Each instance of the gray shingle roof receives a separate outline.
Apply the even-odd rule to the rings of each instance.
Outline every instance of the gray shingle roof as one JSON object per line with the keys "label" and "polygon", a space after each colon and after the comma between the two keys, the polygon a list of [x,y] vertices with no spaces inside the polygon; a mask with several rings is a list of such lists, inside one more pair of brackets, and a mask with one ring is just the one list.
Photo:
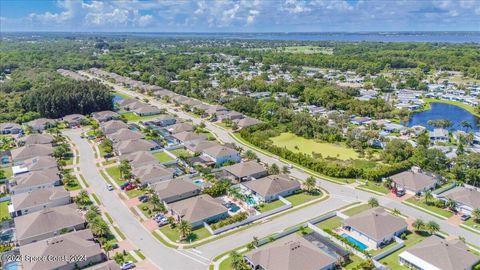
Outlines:
{"label": "gray shingle roof", "polygon": [[250,181],[243,184],[250,189],[263,196],[264,197],[275,195],[280,193],[286,191],[294,189],[300,189],[300,183],[295,180],[290,180],[287,175],[271,175],[259,179]]}

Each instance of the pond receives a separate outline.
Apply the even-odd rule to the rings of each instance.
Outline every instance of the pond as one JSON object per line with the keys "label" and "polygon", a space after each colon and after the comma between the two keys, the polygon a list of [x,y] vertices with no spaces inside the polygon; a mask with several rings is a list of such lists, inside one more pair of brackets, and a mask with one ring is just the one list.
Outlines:
{"label": "pond", "polygon": [[430,103],[431,109],[425,111],[413,113],[407,123],[407,127],[411,127],[416,125],[420,125],[425,127],[429,130],[433,130],[435,127],[428,125],[428,120],[445,119],[449,120],[454,124],[448,129],[455,130],[460,130],[467,131],[467,128],[462,127],[461,122],[464,120],[468,121],[473,128],[474,131],[480,131],[480,120],[475,116],[466,110],[460,107],[453,105],[441,103]]}

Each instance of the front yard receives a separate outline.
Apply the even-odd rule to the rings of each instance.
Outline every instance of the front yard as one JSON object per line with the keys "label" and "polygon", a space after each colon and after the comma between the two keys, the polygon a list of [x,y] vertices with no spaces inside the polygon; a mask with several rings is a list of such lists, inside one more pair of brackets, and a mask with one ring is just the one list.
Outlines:
{"label": "front yard", "polygon": [[121,115],[128,121],[140,121],[144,120],[151,119],[158,117],[160,114],[144,116],[140,116],[132,112],[128,112]]}
{"label": "front yard", "polygon": [[[185,242],[186,243],[190,243],[204,239],[212,235],[205,227],[200,227],[200,228],[192,230],[192,232]],[[173,242],[180,242],[180,233],[177,228],[173,228],[172,229],[170,225],[166,225],[161,228],[160,229],[161,232]]]}
{"label": "front yard", "polygon": [[122,180],[121,175],[119,168],[119,166],[112,166],[114,167],[110,167],[104,170],[106,170],[106,171],[115,182],[119,185],[121,185],[125,183],[125,182],[126,181]]}
{"label": "front yard", "polygon": [[390,192],[388,188],[387,188],[381,183],[366,183],[368,184],[359,185],[358,187],[359,189],[363,189],[368,191],[379,192],[377,193],[387,194]]}
{"label": "front yard", "polygon": [[380,260],[381,263],[393,270],[406,269],[405,267],[400,265],[399,263],[399,259],[398,255],[407,249],[415,245],[425,239],[428,235],[421,233],[423,232],[416,233],[418,232],[410,232],[407,236],[406,240],[404,240],[405,246],[402,248],[384,258]]}
{"label": "front yard", "polygon": [[322,195],[322,193],[320,191],[311,193],[309,193],[305,191],[302,191],[298,193],[284,198],[287,200],[292,204],[292,208],[293,207],[321,197]]}
{"label": "front yard", "polygon": [[343,211],[342,213],[348,216],[352,216],[367,210],[371,208],[371,206],[367,204],[363,204],[358,206],[357,206],[347,210]]}
{"label": "front yard", "polygon": [[408,202],[415,205],[420,208],[424,209],[424,210],[432,212],[446,218],[449,218],[453,216],[453,214],[450,210],[440,208],[432,204],[427,204],[424,199],[425,198],[417,198],[413,197],[406,200],[406,202]]}

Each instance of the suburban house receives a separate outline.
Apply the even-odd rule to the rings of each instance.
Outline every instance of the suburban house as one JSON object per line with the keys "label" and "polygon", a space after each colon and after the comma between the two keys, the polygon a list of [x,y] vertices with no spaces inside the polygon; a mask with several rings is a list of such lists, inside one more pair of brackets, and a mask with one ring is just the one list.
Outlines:
{"label": "suburban house", "polygon": [[112,120],[120,117],[120,115],[118,113],[111,111],[106,110],[108,111],[104,111],[96,112],[92,113],[92,117],[99,122],[104,122]]}
{"label": "suburban house", "polygon": [[176,123],[176,119],[175,117],[171,115],[165,114],[166,115],[161,115],[153,119],[152,119],[142,122],[146,125],[152,125],[164,127],[165,126],[173,125]]}
{"label": "suburban house", "polygon": [[148,151],[139,151],[125,155],[120,156],[120,160],[127,160],[132,168],[140,167],[145,165],[152,164],[158,164],[158,159],[152,154]]}
{"label": "suburban house", "polygon": [[204,149],[201,153],[208,158],[212,159],[213,161],[216,165],[220,165],[228,161],[232,161],[236,163],[240,162],[241,158],[239,152],[231,148],[221,145],[217,145],[212,147]]}
{"label": "suburban house", "polygon": [[173,179],[161,182],[153,186],[154,191],[156,192],[160,199],[166,203],[171,203],[198,195],[201,191],[200,187],[194,184],[190,178],[176,178],[178,179]]}
{"label": "suburban house", "polygon": [[49,156],[37,156],[39,157],[35,157],[28,159],[27,159],[21,162],[16,166],[12,166],[13,175],[15,176],[24,173],[32,171],[39,171],[56,168],[58,167],[56,160],[53,157]]}
{"label": "suburban house", "polygon": [[24,145],[41,144],[51,144],[54,140],[54,136],[50,134],[40,134],[36,133],[38,134],[31,134],[19,139],[18,141],[20,145]]}
{"label": "suburban house", "polygon": [[26,215],[14,218],[14,220],[16,231],[16,236],[18,243],[20,246],[50,238],[58,235],[65,231],[81,230],[86,228],[86,221],[81,213],[75,206],[73,203],[68,205],[60,206],[46,209]]}
{"label": "suburban house", "polygon": [[41,144],[33,144],[31,145],[27,145],[11,150],[11,154],[13,162],[16,164],[28,159],[40,156],[48,156],[52,155],[53,151],[53,147],[51,145]]}
{"label": "suburban house", "polygon": [[48,188],[36,190],[11,196],[11,203],[9,206],[9,212],[12,217],[20,216],[39,211],[45,209],[63,205],[66,205],[71,203],[70,193],[63,188],[65,187],[59,186],[58,187]]}
{"label": "suburban house", "polygon": [[121,129],[128,129],[128,125],[122,121],[118,120],[110,120],[110,121],[102,123],[100,126],[100,128],[105,135],[108,135],[116,132],[120,130]]}
{"label": "suburban house", "polygon": [[80,126],[83,121],[87,119],[86,118],[84,115],[78,114],[71,114],[63,117],[62,120],[67,123],[69,127],[76,127]]}
{"label": "suburban house", "polygon": [[202,226],[204,222],[208,223],[217,221],[228,217],[228,209],[219,202],[211,197],[210,195],[201,195],[199,196],[193,197],[183,200],[175,202],[168,204],[169,209],[171,214],[178,220],[185,220],[191,223],[193,229]]}
{"label": "suburban house", "polygon": [[184,145],[186,149],[192,152],[197,153],[201,153],[204,149],[220,145],[215,141],[192,141],[194,142],[185,143]]}
{"label": "suburban house", "polygon": [[197,133],[192,132],[184,131],[186,132],[182,132],[174,134],[172,136],[175,140],[178,143],[182,143],[186,144],[193,143],[201,141],[205,141],[207,139],[205,135],[195,134]]}
{"label": "suburban house", "polygon": [[426,173],[422,171],[417,167],[412,167],[411,170],[406,171],[393,175],[389,177],[392,181],[394,186],[397,190],[405,190],[407,193],[415,195],[416,194],[420,194],[426,191],[434,189],[439,181],[437,177],[431,174]]}
{"label": "suburban house", "polygon": [[475,255],[469,251],[465,243],[458,239],[452,240],[445,240],[435,235],[429,237],[416,245],[407,249],[399,254],[399,260],[400,264],[410,269],[449,270],[470,270],[480,261],[480,257]]}
{"label": "suburban house", "polygon": [[445,129],[439,128],[437,128],[430,132],[429,133],[429,137],[431,141],[436,142],[448,142],[449,138],[449,132]]}
{"label": "suburban house", "polygon": [[0,123],[0,134],[5,135],[12,134],[10,135],[19,134],[23,132],[22,126],[16,123]]}
{"label": "suburban house", "polygon": [[174,170],[166,167],[160,164],[149,164],[139,167],[135,167],[132,171],[133,175],[143,184],[151,184],[165,180],[171,179],[173,178]]}
{"label": "suburban house", "polygon": [[30,127],[33,130],[31,131],[37,132],[42,131],[48,128],[54,127],[56,125],[56,121],[52,119],[43,118],[39,118],[26,123],[26,125]]}
{"label": "suburban house", "polygon": [[[48,239],[22,246],[19,249],[21,255],[26,255],[34,257],[51,256],[65,256],[66,260],[25,260],[22,262],[23,270],[53,269],[64,270],[82,269],[91,265],[103,262],[107,259],[100,247],[99,243],[95,240],[91,231],[88,228],[87,230],[77,231],[64,234]],[[80,260],[67,260],[71,257],[80,255],[84,257]]]}
{"label": "suburban house", "polygon": [[237,125],[239,128],[244,128],[255,125],[260,123],[262,122],[258,120],[250,117],[247,117],[237,120],[234,121]]}
{"label": "suburban house", "polygon": [[268,175],[267,169],[256,161],[248,161],[244,162],[235,164],[223,167],[223,171],[227,172],[236,182],[248,181],[254,179],[258,179],[264,177]]}
{"label": "suburban house", "polygon": [[131,98],[124,98],[122,99],[117,101],[116,103],[119,108],[124,108],[122,109],[130,110],[130,108],[137,106],[137,104],[141,103],[141,102],[135,99]]}
{"label": "suburban house", "polygon": [[123,155],[128,154],[139,151],[148,151],[153,150],[159,146],[155,143],[147,140],[139,139],[140,140],[136,140],[122,141],[117,143],[114,148],[115,148],[118,155]]}
{"label": "suburban house", "polygon": [[109,139],[113,142],[116,143],[121,141],[134,140],[142,139],[144,138],[143,134],[139,132],[133,131],[127,128],[123,128],[119,130],[106,136]]}
{"label": "suburban house", "polygon": [[473,210],[480,207],[480,191],[474,188],[469,188],[461,186],[460,187],[456,187],[452,189],[440,194],[439,197],[441,199],[446,200],[450,199],[454,201],[456,210],[464,214],[472,215]]}
{"label": "suburban house", "polygon": [[226,107],[219,105],[210,105],[208,109],[205,112],[210,115],[213,115],[219,112],[225,111],[229,111],[228,110]]}
{"label": "suburban house", "polygon": [[244,187],[259,199],[259,201],[266,202],[270,202],[278,199],[280,196],[285,197],[295,193],[302,188],[299,182],[295,180],[291,180],[288,175],[271,175],[259,179],[246,182],[242,183]]}
{"label": "suburban house", "polygon": [[337,260],[333,257],[329,255],[317,246],[304,238],[296,234],[292,234],[244,254],[244,260],[252,269],[273,270],[330,270],[336,268]]}
{"label": "suburban house", "polygon": [[152,105],[146,104],[142,104],[138,106],[137,106],[133,109],[132,110],[134,113],[140,116],[147,116],[159,114],[161,113],[161,110],[157,107]]}
{"label": "suburban house", "polygon": [[391,214],[381,207],[376,207],[352,216],[343,221],[343,228],[349,232],[350,236],[356,239],[361,239],[361,242],[366,243],[373,247],[378,248],[393,241],[395,237],[398,237],[407,230],[408,223],[402,218]]}
{"label": "suburban house", "polygon": [[54,168],[41,171],[34,171],[18,175],[12,178],[9,182],[9,188],[11,194],[18,194],[35,190],[54,187],[61,183],[58,169]]}
{"label": "suburban house", "polygon": [[194,131],[194,129],[193,125],[186,123],[178,123],[173,125],[172,125],[167,128],[167,130],[170,134],[174,134],[187,131]]}

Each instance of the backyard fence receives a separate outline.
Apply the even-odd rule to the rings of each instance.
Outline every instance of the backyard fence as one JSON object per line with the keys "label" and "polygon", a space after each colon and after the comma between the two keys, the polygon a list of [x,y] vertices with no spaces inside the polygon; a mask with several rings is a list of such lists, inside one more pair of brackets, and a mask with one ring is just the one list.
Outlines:
{"label": "backyard fence", "polygon": [[372,259],[377,261],[380,260],[389,255],[404,247],[405,245],[403,240],[397,237],[395,237],[395,241],[398,243],[396,245],[376,255],[372,257]]}
{"label": "backyard fence", "polygon": [[206,227],[208,231],[214,235],[230,230],[239,226],[245,225],[247,224],[266,217],[280,212],[291,208],[293,206],[292,205],[289,201],[285,199],[280,196],[279,198],[285,205],[279,207],[259,214],[258,215],[250,216],[246,219],[238,222],[227,225],[217,229],[213,230],[208,224],[204,223],[205,229]]}

